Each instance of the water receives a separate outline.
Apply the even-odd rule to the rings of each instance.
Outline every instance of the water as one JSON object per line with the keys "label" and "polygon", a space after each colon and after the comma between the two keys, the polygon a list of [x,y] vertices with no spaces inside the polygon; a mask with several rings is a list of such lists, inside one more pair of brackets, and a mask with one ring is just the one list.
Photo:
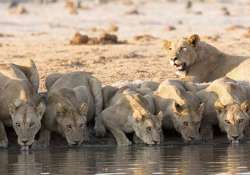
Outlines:
{"label": "water", "polygon": [[234,145],[221,144],[223,145],[192,145],[186,146],[182,145],[154,147],[138,146],[124,147],[120,148],[113,146],[88,146],[77,149],[53,149],[37,151],[23,152],[11,150],[0,150],[0,174],[4,175],[8,174],[13,175],[32,175],[41,174],[45,175],[52,174],[78,175],[95,174],[103,175],[104,174],[132,174],[136,175],[153,174],[239,174],[250,174],[250,144]]}

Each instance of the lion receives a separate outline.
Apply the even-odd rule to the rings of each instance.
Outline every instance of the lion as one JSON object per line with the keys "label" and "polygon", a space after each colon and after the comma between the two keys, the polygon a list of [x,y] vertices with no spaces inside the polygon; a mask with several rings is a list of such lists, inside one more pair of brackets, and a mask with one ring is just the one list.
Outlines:
{"label": "lion", "polygon": [[61,136],[65,138],[69,146],[77,145],[81,145],[84,141],[88,141],[88,129],[87,125],[93,123],[95,117],[99,115],[102,110],[103,106],[103,101],[101,83],[98,79],[85,72],[72,72],[70,73],[60,74],[58,73],[49,75],[46,80],[46,87],[48,91],[47,100],[47,106],[43,120],[43,126],[41,130],[40,137],[36,146],[43,147],[49,146],[51,132],[55,132],[60,134]]}
{"label": "lion", "polygon": [[200,136],[199,132],[201,121],[202,121],[204,105],[196,94],[195,89],[195,85],[191,86],[191,82],[186,82],[179,80],[167,80],[162,82],[159,87],[154,93],[155,104],[155,108],[156,112],[163,111],[163,129],[174,129],[181,134],[182,138],[183,138],[184,142],[191,142],[195,141],[200,140]]}
{"label": "lion", "polygon": [[209,140],[213,138],[213,132],[212,125],[219,125],[220,130],[226,133],[229,141],[233,143],[239,143],[239,141],[243,139],[244,135],[244,130],[248,127],[250,118],[249,113],[249,101],[250,103],[249,96],[250,85],[243,82],[233,80],[227,77],[223,77],[213,82],[206,88],[196,93],[205,104],[204,114],[203,119],[201,127],[201,135],[204,140]]}
{"label": "lion", "polygon": [[171,65],[177,69],[176,74],[182,79],[191,81],[196,82],[210,82],[219,78],[226,76],[234,80],[249,81],[250,79],[250,71],[249,67],[250,65],[250,61],[249,57],[229,55],[220,51],[216,48],[209,44],[203,41],[201,41],[198,35],[195,34],[189,37],[185,37],[173,42],[169,41],[164,41],[164,47],[167,52],[167,57],[169,60]]}
{"label": "lion", "polygon": [[8,140],[5,129],[5,126],[9,127],[13,127],[18,139],[18,143],[21,147],[21,149],[26,150],[34,143],[35,137],[41,127],[41,122],[45,109],[45,103],[41,96],[38,94],[39,82],[39,78],[38,71],[32,59],[22,64],[0,64],[0,80],[1,84],[0,97],[0,147],[8,147]]}
{"label": "lion", "polygon": [[126,134],[130,133],[134,133],[136,137],[140,139],[144,143],[149,145],[160,144],[161,140],[161,128],[162,114],[158,112],[158,115],[154,115],[149,109],[150,107],[148,102],[146,98],[141,94],[128,88],[122,88],[115,92],[114,92],[110,86],[105,88],[111,88],[111,93],[113,95],[109,100],[108,106],[103,110],[97,123],[95,128],[96,132],[100,135],[105,135],[107,129],[111,132],[119,146],[124,145],[130,145],[131,141],[127,138]]}
{"label": "lion", "polygon": [[116,88],[119,89],[125,87],[127,87],[132,90],[137,91],[144,95],[149,94],[151,94],[158,88],[159,84],[159,83],[152,81],[136,80],[132,81],[120,81],[112,84],[111,86]]}

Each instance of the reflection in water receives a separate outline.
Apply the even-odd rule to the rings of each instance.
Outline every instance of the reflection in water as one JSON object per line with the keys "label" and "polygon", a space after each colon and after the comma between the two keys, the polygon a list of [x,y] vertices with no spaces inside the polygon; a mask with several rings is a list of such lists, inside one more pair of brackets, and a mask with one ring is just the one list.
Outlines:
{"label": "reflection in water", "polygon": [[27,175],[42,174],[71,174],[75,175],[90,174],[107,174],[111,173],[120,174],[132,174],[136,175],[153,174],[204,174],[216,173],[235,174],[241,172],[250,172],[250,145],[220,145],[216,146],[210,145],[198,145],[182,146],[145,147],[140,146],[124,147],[121,148],[104,146],[86,147],[79,149],[55,149],[40,151],[28,152],[30,153],[2,150],[0,152],[0,174]]}

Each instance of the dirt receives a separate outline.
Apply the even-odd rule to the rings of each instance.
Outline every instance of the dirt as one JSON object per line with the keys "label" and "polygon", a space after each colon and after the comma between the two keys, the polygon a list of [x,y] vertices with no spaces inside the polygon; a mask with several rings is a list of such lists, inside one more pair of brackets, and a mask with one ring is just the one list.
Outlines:
{"label": "dirt", "polygon": [[[192,1],[192,5],[186,9],[187,1],[144,0],[110,1],[106,0],[105,3],[98,3],[91,1],[84,1],[81,7],[89,7],[86,9],[77,8],[77,14],[71,15],[63,2],[60,1],[56,3],[44,5],[39,5],[35,3],[28,3],[20,4],[29,12],[24,15],[19,14],[13,15],[9,14],[9,4],[5,3],[0,3],[0,26],[1,30],[0,39],[0,59],[1,63],[20,62],[27,58],[32,59],[36,62],[40,75],[41,81],[41,90],[44,90],[44,80],[48,74],[58,72],[67,72],[80,70],[89,72],[98,78],[105,84],[110,84],[117,81],[142,79],[143,80],[152,80],[158,82],[171,78],[176,78],[173,66],[172,68],[165,56],[165,51],[163,48],[163,40],[170,40],[196,33],[200,35],[203,40],[208,42],[224,52],[237,55],[250,55],[250,37],[247,35],[250,24],[250,4],[247,0],[227,1],[203,1],[205,2]],[[75,42],[88,44],[73,45],[69,43],[74,35]],[[116,44],[117,41],[128,41],[121,44]],[[100,37],[102,33],[109,33],[105,36]],[[93,38],[96,38],[98,42],[93,42]],[[201,12],[198,16],[195,12]],[[80,34],[75,36],[78,31]]]}
{"label": "dirt", "polygon": [[27,9],[23,6],[19,4],[17,5],[12,7],[12,5],[9,9],[9,14],[14,15],[18,15],[27,14],[28,13]]}
{"label": "dirt", "polygon": [[98,37],[90,37],[87,35],[83,35],[78,32],[74,35],[74,36],[70,42],[70,44],[75,45],[79,45],[83,44],[94,45],[103,44],[101,45],[110,44],[124,44],[127,42],[123,41],[118,41],[118,37],[115,34],[103,33]]}

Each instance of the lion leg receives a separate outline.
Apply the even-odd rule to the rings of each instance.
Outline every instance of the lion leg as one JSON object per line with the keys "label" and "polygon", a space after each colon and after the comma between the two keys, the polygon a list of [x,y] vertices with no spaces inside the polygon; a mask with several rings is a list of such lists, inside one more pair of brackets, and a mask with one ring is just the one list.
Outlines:
{"label": "lion leg", "polygon": [[39,137],[39,141],[38,139],[32,146],[32,148],[46,148],[48,147],[50,143],[50,139],[51,135],[49,130],[45,129],[41,129]]}
{"label": "lion leg", "polygon": [[94,98],[95,110],[95,115],[96,117],[102,112],[103,108],[103,101],[102,86],[100,81],[95,78],[90,78],[89,81],[91,92]]}
{"label": "lion leg", "polygon": [[102,120],[102,116],[100,115],[96,117],[95,120],[95,124],[94,128],[96,136],[100,137],[104,137],[106,133],[106,129],[104,125]]}
{"label": "lion leg", "polygon": [[110,131],[115,138],[118,145],[120,146],[125,145],[123,146],[127,145],[130,145],[131,143],[126,136],[122,130],[115,128],[109,128]]}
{"label": "lion leg", "polygon": [[0,120],[0,147],[5,148],[9,147],[8,146],[8,140],[4,125]]}

